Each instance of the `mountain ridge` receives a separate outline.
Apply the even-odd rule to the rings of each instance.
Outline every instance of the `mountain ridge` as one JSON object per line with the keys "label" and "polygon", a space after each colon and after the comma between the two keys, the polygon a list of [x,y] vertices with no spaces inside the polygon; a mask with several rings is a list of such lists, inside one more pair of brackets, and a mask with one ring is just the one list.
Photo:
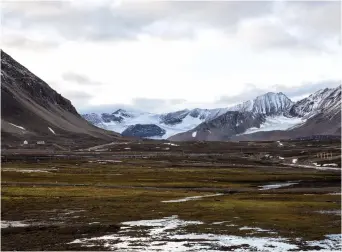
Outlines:
{"label": "mountain ridge", "polygon": [[81,144],[87,141],[102,142],[111,141],[122,138],[119,134],[98,128],[86,121],[76,110],[72,103],[54,90],[45,82],[35,75],[5,52],[1,49],[1,140],[4,147],[8,144],[12,145],[14,143],[19,144],[26,140],[30,142],[43,141],[70,145]]}

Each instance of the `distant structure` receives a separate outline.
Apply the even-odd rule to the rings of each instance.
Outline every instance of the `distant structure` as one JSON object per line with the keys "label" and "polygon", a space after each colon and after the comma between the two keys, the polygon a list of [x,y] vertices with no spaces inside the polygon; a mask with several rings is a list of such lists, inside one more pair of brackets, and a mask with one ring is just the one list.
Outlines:
{"label": "distant structure", "polygon": [[317,153],[316,156],[317,158],[326,159],[333,159],[333,153],[331,152],[319,152],[321,153]]}
{"label": "distant structure", "polygon": [[45,141],[37,141],[37,144],[40,145],[44,145],[45,143]]}
{"label": "distant structure", "polygon": [[26,140],[24,140],[23,144],[26,145],[28,144],[28,141]]}

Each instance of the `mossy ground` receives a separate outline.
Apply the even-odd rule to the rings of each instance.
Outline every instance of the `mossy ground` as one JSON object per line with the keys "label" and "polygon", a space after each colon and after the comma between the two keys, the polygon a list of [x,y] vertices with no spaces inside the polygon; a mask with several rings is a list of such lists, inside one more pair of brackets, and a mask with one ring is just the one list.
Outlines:
{"label": "mossy ground", "polygon": [[[246,235],[252,231],[238,229],[244,226],[265,228],[276,232],[275,236],[291,238],[302,238],[306,240],[321,239],[327,234],[340,233],[341,226],[340,215],[318,213],[323,210],[339,210],[341,206],[341,195],[329,195],[326,191],[320,191],[323,187],[332,192],[340,191],[341,179],[340,173],[307,169],[275,169],[262,167],[248,168],[167,168],[148,167],[148,161],[140,160],[133,164],[125,163],[103,164],[80,162],[69,164],[62,162],[32,164],[26,163],[13,163],[2,166],[1,216],[3,220],[24,221],[47,224],[58,223],[68,226],[80,226],[79,230],[86,229],[91,222],[99,222],[104,225],[118,225],[124,221],[160,218],[175,215],[182,219],[204,221],[204,225],[189,226],[188,229],[194,232],[208,232],[222,234]],[[2,237],[2,249],[32,250],[47,249],[57,250],[80,249],[76,244],[66,245],[77,236],[57,231],[35,230],[28,232],[6,232]],[[162,201],[193,196],[213,194],[219,188],[234,188],[242,191],[193,201],[174,203],[163,203]],[[295,185],[283,189],[260,191],[257,186],[269,183],[294,180],[303,182],[305,186]],[[37,172],[25,173],[7,170],[5,168],[42,170],[48,168],[58,169],[47,172]],[[211,226],[211,222],[229,221],[230,222]],[[142,186],[142,188],[120,188],[120,186]],[[24,184],[5,184],[9,182],[27,182]],[[105,185],[119,186],[116,188],[100,187]],[[58,238],[48,240],[49,234]],[[84,230],[84,236],[93,235]],[[266,235],[261,232],[253,235]],[[92,250],[104,248],[91,247]],[[226,224],[234,224],[237,226],[230,226]]]}

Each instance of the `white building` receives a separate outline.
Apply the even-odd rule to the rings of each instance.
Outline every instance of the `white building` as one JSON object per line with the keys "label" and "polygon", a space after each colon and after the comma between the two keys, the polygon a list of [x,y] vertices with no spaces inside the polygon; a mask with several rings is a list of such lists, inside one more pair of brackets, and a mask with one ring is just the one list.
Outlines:
{"label": "white building", "polygon": [[25,145],[29,144],[28,143],[28,141],[26,140],[22,143]]}
{"label": "white building", "polygon": [[37,141],[37,144],[40,145],[44,145],[45,143],[45,141]]}

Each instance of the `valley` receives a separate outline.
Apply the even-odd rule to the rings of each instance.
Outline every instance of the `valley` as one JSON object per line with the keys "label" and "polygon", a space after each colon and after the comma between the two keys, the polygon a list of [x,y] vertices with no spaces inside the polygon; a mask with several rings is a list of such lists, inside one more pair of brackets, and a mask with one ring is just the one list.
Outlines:
{"label": "valley", "polygon": [[[341,167],[340,140],[324,140],[245,142],[173,142],[151,140],[115,142],[90,148],[65,151],[54,149],[10,149],[2,151],[1,230],[1,250],[52,250],[179,251],[337,251],[341,249],[340,239],[341,217]],[[324,157],[319,153],[330,153]]]}

